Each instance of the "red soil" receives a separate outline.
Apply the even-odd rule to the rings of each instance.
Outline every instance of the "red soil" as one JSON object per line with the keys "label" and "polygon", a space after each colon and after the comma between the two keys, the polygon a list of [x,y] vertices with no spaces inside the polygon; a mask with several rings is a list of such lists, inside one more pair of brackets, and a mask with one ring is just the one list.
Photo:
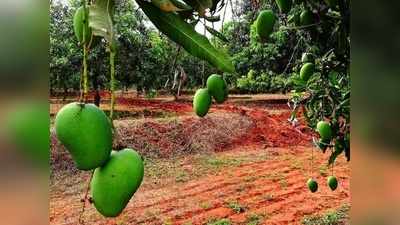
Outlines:
{"label": "red soil", "polygon": [[[210,111],[211,113],[215,112],[238,113],[250,117],[254,125],[250,131],[244,136],[238,138],[228,145],[218,146],[218,150],[227,150],[227,148],[234,148],[237,146],[252,144],[256,143],[265,145],[265,147],[285,147],[298,145],[303,146],[311,144],[312,132],[305,126],[303,120],[297,128],[292,127],[287,120],[290,116],[290,112],[285,104],[272,105],[266,109],[258,107],[250,107],[238,106],[228,102],[222,105],[213,106]],[[147,109],[154,109],[171,112],[175,112],[178,116],[192,112],[192,107],[190,102],[164,102],[153,100],[118,98],[117,103],[122,106],[127,106],[128,108],[143,107]],[[184,124],[190,126],[194,121],[199,119],[194,117],[186,120]],[[284,113],[272,114],[270,113],[271,110],[282,110]],[[157,130],[164,129],[158,124],[152,124]]]}
{"label": "red soil", "polygon": [[[296,129],[287,122],[290,113],[285,105],[275,105],[271,107],[244,107],[229,102],[218,106],[213,106],[211,113],[234,113],[249,117],[252,121],[252,126],[245,134],[235,138],[229,143],[217,145],[215,150],[217,155],[243,156],[254,155],[260,159],[262,154],[267,154],[268,158],[239,165],[229,166],[215,173],[211,170],[198,178],[182,183],[175,182],[174,176],[167,181],[167,185],[148,184],[145,176],[145,183],[134,196],[120,217],[113,219],[106,219],[97,213],[93,206],[88,206],[84,216],[88,224],[205,224],[212,219],[218,219],[225,218],[230,220],[232,224],[247,224],[250,215],[261,215],[260,224],[301,224],[302,216],[325,212],[330,209],[336,209],[345,203],[350,203],[350,169],[348,164],[341,156],[335,165],[335,174],[340,184],[338,189],[334,192],[330,191],[326,184],[326,177],[330,174],[322,169],[326,164],[329,155],[318,152],[311,145],[312,131],[304,126],[304,122],[300,119],[300,124]],[[59,187],[53,187],[51,192],[50,213],[50,224],[77,224],[78,218],[82,203],[80,201],[84,184],[90,174],[80,174],[77,182],[56,181],[57,185],[67,185],[64,191],[60,191]],[[118,98],[118,109],[135,110],[142,108],[175,112],[178,116],[191,115],[192,109],[190,102],[179,102],[123,98]],[[315,177],[319,184],[319,191],[312,195],[307,189],[305,183],[310,176]],[[150,129],[159,133],[166,133],[169,129],[156,122],[148,121],[146,126]],[[198,118],[190,116],[183,120],[186,127],[198,122]],[[228,204],[235,203],[243,207],[242,211],[236,212]],[[181,165],[184,170],[190,171],[192,167],[190,161],[186,164]],[[313,168],[310,168],[310,159],[312,150],[315,159]],[[72,194],[66,190],[73,187],[79,192]],[[149,141],[160,142],[149,137]]]}

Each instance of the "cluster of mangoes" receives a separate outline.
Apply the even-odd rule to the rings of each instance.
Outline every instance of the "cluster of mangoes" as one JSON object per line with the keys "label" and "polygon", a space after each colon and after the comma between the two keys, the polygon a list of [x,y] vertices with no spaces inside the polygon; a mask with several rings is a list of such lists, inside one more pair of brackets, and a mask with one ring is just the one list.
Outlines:
{"label": "cluster of mangoes", "polygon": [[208,112],[211,106],[212,102],[212,97],[219,104],[223,103],[228,97],[228,88],[226,82],[221,75],[213,74],[207,79],[206,86],[208,87],[197,90],[194,96],[193,101],[193,108],[195,113],[200,117],[204,117]]}
{"label": "cluster of mangoes", "polygon": [[[318,144],[319,142],[319,147],[324,150],[326,149],[331,141],[332,137],[332,131],[331,127],[329,123],[325,121],[318,121],[316,130],[319,134],[320,138]],[[333,192],[338,186],[338,182],[336,177],[334,176],[329,176],[327,180],[328,185],[331,189]],[[314,193],[318,190],[318,183],[312,178],[311,178],[307,181],[307,185],[310,191]]]}
{"label": "cluster of mangoes", "polygon": [[[334,176],[329,176],[327,179],[327,183],[331,190],[334,191],[336,190],[338,186],[338,182],[336,177]],[[311,178],[307,181],[307,185],[309,189],[312,193],[315,193],[318,189],[318,183],[312,178]]]}
{"label": "cluster of mangoes", "polygon": [[[262,10],[259,14],[256,21],[255,20],[256,31],[261,41],[267,40],[272,33],[276,22],[277,18],[273,11],[269,9],[265,10]],[[307,26],[312,25],[315,21],[315,16],[313,12],[308,8],[304,8],[301,12],[295,13],[288,17],[288,22],[293,23],[297,26]],[[275,0],[276,3],[279,9],[280,13],[284,14],[288,14],[291,10],[293,4],[293,0]],[[337,8],[337,0],[325,0],[329,7],[333,9]],[[297,2],[298,5],[301,2]]]}
{"label": "cluster of mangoes", "polygon": [[116,217],[122,212],[133,195],[139,187],[142,181],[144,173],[144,166],[141,156],[135,151],[131,149],[126,149],[119,151],[112,151],[113,134],[111,122],[104,112],[93,104],[88,104],[75,102],[66,105],[57,113],[55,121],[55,127],[57,136],[60,141],[67,149],[71,155],[78,169],[85,170],[90,170],[95,169],[90,186],[93,203],[98,211],[103,215],[107,217]]}

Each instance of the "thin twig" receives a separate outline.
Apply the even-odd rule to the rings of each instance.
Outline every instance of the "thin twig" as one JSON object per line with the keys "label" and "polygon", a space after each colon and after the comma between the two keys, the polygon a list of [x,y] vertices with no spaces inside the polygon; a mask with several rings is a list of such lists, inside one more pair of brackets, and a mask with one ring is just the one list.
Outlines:
{"label": "thin twig", "polygon": [[87,180],[87,185],[84,197],[82,201],[83,201],[82,208],[79,216],[79,220],[78,222],[83,225],[84,224],[83,215],[85,211],[86,207],[86,203],[88,199],[88,196],[90,188],[90,184],[94,174],[94,170],[92,170],[91,173],[91,175],[88,181]]}
{"label": "thin twig", "polygon": [[224,8],[225,8],[224,11],[222,22],[221,30],[223,33],[224,27],[224,23],[226,15],[227,8],[228,4],[228,2],[227,2]]}
{"label": "thin twig", "polygon": [[286,27],[282,27],[281,30],[294,30],[303,29],[311,27],[320,25],[322,23],[320,22],[312,24],[302,26]]}
{"label": "thin twig", "polygon": [[300,38],[297,43],[291,56],[291,58],[290,58],[288,63],[285,68],[283,72],[285,74],[291,63],[295,54],[297,51],[299,45],[302,39],[303,38]]}

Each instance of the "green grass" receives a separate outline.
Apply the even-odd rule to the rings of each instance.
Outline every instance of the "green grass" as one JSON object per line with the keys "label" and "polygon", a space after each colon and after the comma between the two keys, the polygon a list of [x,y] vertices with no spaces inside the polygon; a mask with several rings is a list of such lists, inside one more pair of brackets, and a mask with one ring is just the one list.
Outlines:
{"label": "green grass", "polygon": [[[254,155],[223,155],[211,153],[200,153],[192,155],[188,158],[187,156],[174,156],[167,160],[160,158],[149,156],[145,158],[144,162],[147,181],[152,184],[156,184],[170,178],[174,178],[174,181],[178,183],[184,183],[196,178],[204,176],[206,174],[216,174],[222,170],[222,169],[239,166],[245,163],[257,162],[266,160],[266,155],[262,154]],[[187,163],[189,160],[192,170],[186,170],[182,169],[182,165]],[[245,182],[251,182],[257,178],[249,176],[244,179]],[[235,175],[234,171],[227,171],[226,176],[230,177],[234,177]]]}
{"label": "green grass", "polygon": [[230,220],[228,219],[214,219],[210,221],[206,224],[209,225],[230,225],[232,224]]}
{"label": "green grass", "polygon": [[304,217],[302,223],[304,225],[342,225],[346,224],[346,220],[348,224],[350,206],[346,204],[334,211],[330,211],[326,213],[323,215],[316,215]]}
{"label": "green grass", "polygon": [[240,213],[245,212],[246,208],[246,207],[235,201],[231,201],[233,202],[228,202],[227,205],[227,207],[231,209],[236,213]]}
{"label": "green grass", "polygon": [[210,156],[212,157],[205,157],[203,162],[203,166],[204,165],[212,169],[219,169],[223,167],[232,166],[238,166],[242,164],[243,160],[239,158],[221,157],[215,157]]}
{"label": "green grass", "polygon": [[262,215],[253,213],[249,215],[247,215],[246,220],[246,225],[257,225],[261,224],[263,219],[265,216],[266,215]]}

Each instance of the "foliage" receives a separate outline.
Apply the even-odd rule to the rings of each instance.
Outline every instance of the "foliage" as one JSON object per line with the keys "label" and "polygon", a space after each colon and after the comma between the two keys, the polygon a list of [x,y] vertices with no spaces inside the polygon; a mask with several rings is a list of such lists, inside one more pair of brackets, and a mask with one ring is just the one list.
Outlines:
{"label": "foliage", "polygon": [[[152,89],[158,90],[163,88],[168,80],[171,85],[176,68],[181,65],[188,76],[186,87],[190,88],[202,85],[206,79],[205,75],[217,72],[210,64],[205,64],[183,50],[178,53],[178,47],[164,36],[151,27],[144,14],[139,10],[134,2],[126,0],[117,1],[114,17],[114,26],[118,51],[116,57],[116,71],[117,87],[124,90],[136,86],[139,91],[144,90],[148,91]],[[52,0],[50,10],[50,87],[53,92],[61,89],[66,92],[72,90],[80,90],[80,77],[83,57],[81,48],[73,33],[72,26],[72,19],[76,9],[80,6],[81,0],[71,0],[68,5]],[[108,56],[104,40],[96,39],[97,44],[91,46],[88,58],[89,76],[91,89],[109,89],[109,79]],[[176,66],[172,63],[176,57]]]}
{"label": "foliage", "polygon": [[228,219],[214,219],[207,223],[207,225],[230,225],[232,224],[230,220]]}
{"label": "foliage", "polygon": [[173,41],[177,43],[194,56],[206,60],[222,71],[230,72],[234,72],[234,69],[230,60],[229,56],[222,52],[214,48],[206,37],[196,32],[193,26],[181,18],[178,14],[172,13],[166,13],[159,9],[151,3],[146,2],[142,0],[137,0],[137,2],[145,13],[156,27]]}
{"label": "foliage", "polygon": [[[242,1],[235,7],[236,15],[233,21],[225,24],[222,33],[231,41],[227,43],[219,42],[220,45],[225,47],[232,56],[236,70],[240,76],[228,74],[228,81],[236,86],[242,93],[285,92],[292,90],[291,106],[293,110],[291,119],[295,121],[295,116],[301,107],[310,127],[315,128],[317,123],[322,120],[328,121],[332,128],[334,137],[328,145],[332,151],[328,164],[332,164],[338,156],[344,152],[349,160],[350,156],[349,136],[350,130],[350,78],[349,74],[350,54],[349,22],[350,12],[348,0],[340,0],[336,7],[329,6],[325,1],[312,1],[294,2],[287,15],[280,13],[275,1],[264,1],[259,4],[252,1]],[[273,11],[279,18],[274,32],[267,41],[261,40],[257,34],[254,23],[259,13],[267,8]],[[316,60],[315,65],[316,71],[307,82],[302,80],[299,75],[303,63],[301,59],[303,53],[311,53]],[[305,27],[301,27],[296,17],[306,10],[311,10],[315,19],[314,23]]]}
{"label": "foliage", "polygon": [[310,216],[304,218],[302,222],[302,224],[307,225],[335,225],[346,224],[346,222],[349,218],[349,212],[350,208],[349,205],[344,205],[335,211],[328,212],[324,215]]}
{"label": "foliage", "polygon": [[[291,102],[293,109],[293,115],[297,112],[300,106],[301,106],[309,126],[315,128],[318,121],[326,121],[330,124],[333,134],[333,138],[326,143],[332,150],[328,163],[333,164],[336,158],[344,152],[347,159],[350,160],[350,85],[349,66],[350,62],[349,35],[349,0],[340,0],[338,9],[331,9],[325,2],[309,4],[306,4],[308,8],[316,9],[320,18],[318,27],[297,31],[305,37],[303,41],[312,46],[309,51],[318,57],[315,63],[316,71],[308,81],[304,81],[297,76],[293,79],[294,88]],[[298,72],[301,62],[292,68]]]}

